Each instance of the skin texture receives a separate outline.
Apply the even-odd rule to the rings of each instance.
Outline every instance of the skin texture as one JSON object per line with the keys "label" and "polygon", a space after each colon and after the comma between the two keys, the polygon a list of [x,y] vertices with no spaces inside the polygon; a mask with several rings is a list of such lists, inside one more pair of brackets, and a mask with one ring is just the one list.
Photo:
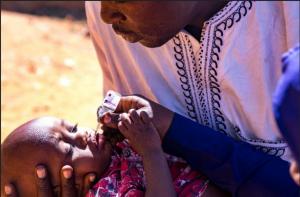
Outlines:
{"label": "skin texture", "polygon": [[[188,26],[187,30],[193,35],[199,35],[201,31],[204,21],[208,20],[211,16],[221,9],[226,3],[226,1],[158,1],[102,1],[101,16],[105,23],[111,24],[116,32],[129,42],[138,42],[147,47],[159,47],[169,40],[181,30]],[[164,117],[165,121],[161,120],[157,117],[153,117],[153,123],[156,127],[162,140],[172,119],[173,113],[164,108],[159,116]],[[161,108],[155,108],[156,104],[153,104],[154,113],[148,115],[158,114],[155,110]],[[39,191],[41,179],[35,182]],[[60,170],[56,170],[50,169],[51,172],[59,174]],[[51,190],[44,189],[45,193],[51,193]],[[44,179],[44,184],[47,185],[48,179]],[[32,175],[34,178],[35,171],[32,169]],[[128,112],[129,109],[124,109],[124,112]],[[77,177],[77,172],[75,168],[75,173]],[[17,188],[12,188],[13,192]],[[26,181],[32,184],[34,182]],[[34,170],[34,165],[28,165],[33,167]]]}
{"label": "skin texture", "polygon": [[122,36],[126,40],[133,43],[138,42],[147,47],[157,47],[162,45],[187,26],[191,27],[188,29],[194,29],[196,35],[199,35],[204,21],[208,19],[221,8],[226,4],[226,1],[101,1],[101,16],[104,22],[111,24],[116,33]]}
{"label": "skin texture", "polygon": [[[173,112],[156,103],[137,96],[127,96],[121,98],[120,102],[117,109],[117,112],[127,112],[129,113],[113,114],[106,114],[103,119],[103,123],[107,126],[117,128],[119,128],[121,132],[130,142],[133,147],[143,158],[144,167],[146,175],[147,187],[146,196],[160,196],[176,196],[174,190],[170,173],[161,145],[161,141],[171,123],[173,116]],[[41,197],[52,197],[52,188],[50,184],[49,176],[45,176],[41,179],[35,178],[35,182],[38,187],[39,195]],[[78,196],[74,192],[75,181],[65,179],[61,173],[61,180],[60,185],[63,190],[62,195],[64,197]],[[204,194],[204,196],[226,196],[225,192],[210,184]],[[25,196],[23,190],[18,187],[16,188],[10,184],[13,196],[17,196],[17,190]],[[28,183],[32,186],[32,180],[28,179],[34,172],[30,173],[27,176]],[[88,176],[85,176],[83,185],[88,185]],[[62,170],[66,169],[70,170],[71,166],[64,166]],[[77,143],[80,145],[82,143],[80,139]],[[157,180],[160,180],[160,184],[157,184]],[[163,116],[157,116],[154,114],[159,114]],[[85,192],[81,192],[82,197]],[[161,123],[156,125],[155,122]],[[75,165],[75,173],[77,173]],[[19,181],[19,177],[15,180]],[[55,170],[60,168],[58,166]],[[51,172],[53,169],[49,168]]]}
{"label": "skin texture", "polygon": [[[122,114],[118,123],[118,127],[120,131],[129,141],[132,147],[142,156],[146,178],[147,188],[145,196],[161,196],[166,197],[177,196],[175,191],[172,183],[172,179],[164,153],[161,147],[161,142],[160,137],[157,130],[154,126],[150,118],[146,112],[142,111],[139,116],[136,110],[130,109],[128,114]],[[160,184],[157,184],[157,180],[160,180]]]}
{"label": "skin texture", "polygon": [[291,164],[290,168],[290,172],[291,176],[297,185],[298,184],[300,187],[300,169],[296,162],[297,161],[292,161]]}
{"label": "skin texture", "polygon": [[[16,188],[20,196],[30,196],[37,193],[34,183],[38,178],[34,175],[43,175],[46,171],[41,171],[37,174],[35,172],[35,165],[42,164],[46,165],[51,172],[57,172],[48,175],[50,176],[54,193],[59,194],[60,192],[59,186],[62,182],[62,185],[66,184],[66,180],[61,178],[60,171],[62,166],[66,165],[63,170],[69,174],[74,171],[77,175],[69,181],[74,181],[72,184],[74,195],[74,186],[76,187],[79,194],[83,187],[85,181],[84,176],[93,171],[99,177],[109,165],[111,153],[111,145],[106,143],[104,139],[98,138],[98,144],[93,130],[85,128],[74,127],[75,125],[63,120],[52,117],[44,117],[27,122],[12,132],[3,143],[1,148],[2,158],[2,175],[1,173],[2,184],[12,183]],[[48,183],[44,188],[52,188]],[[52,192],[44,192],[50,194]]]}
{"label": "skin texture", "polygon": [[158,104],[139,95],[140,96],[126,96],[122,97],[115,111],[117,113],[109,113],[105,114],[103,120],[102,118],[102,123],[106,126],[112,128],[118,128],[119,120],[127,119],[129,112],[133,109],[135,109],[137,114],[142,117],[144,117],[145,113],[149,116],[159,135],[161,140],[163,139],[167,131],[171,124],[174,114],[175,113],[162,106]]}
{"label": "skin texture", "polygon": [[[147,188],[145,196],[161,196],[165,197],[170,196],[176,196],[172,183],[171,175],[161,146],[161,142],[165,135],[172,121],[174,113],[162,106],[148,99],[136,96],[127,96],[122,97],[116,110],[116,112],[120,112],[120,114],[114,113],[106,113],[103,119],[103,124],[109,127],[118,128],[123,135],[129,140],[132,147],[143,157],[143,161],[147,183]],[[230,196],[230,194],[210,183],[203,195],[205,197],[226,196]],[[157,184],[157,180],[160,180],[160,184]]]}

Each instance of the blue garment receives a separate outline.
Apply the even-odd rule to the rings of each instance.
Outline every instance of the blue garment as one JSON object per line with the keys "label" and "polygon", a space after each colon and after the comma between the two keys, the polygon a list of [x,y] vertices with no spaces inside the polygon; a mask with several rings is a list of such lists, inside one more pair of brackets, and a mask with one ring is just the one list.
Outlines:
{"label": "blue garment", "polygon": [[283,73],[281,78],[277,86],[274,96],[273,101],[273,105],[275,117],[278,125],[283,136],[286,140],[291,149],[296,160],[300,167],[300,73],[299,69],[300,49],[300,44],[283,55],[282,60],[283,68]]}
{"label": "blue garment", "polygon": [[253,147],[245,142],[237,141],[232,138],[208,128],[182,116],[175,114],[171,125],[163,140],[163,148],[167,153],[181,157],[187,161],[192,168],[199,171],[207,176],[212,181],[220,187],[231,192],[233,196],[277,197],[282,196],[295,196],[299,197],[300,193],[300,189],[292,180],[289,173],[289,163],[283,160],[278,157],[272,156],[257,150]]}

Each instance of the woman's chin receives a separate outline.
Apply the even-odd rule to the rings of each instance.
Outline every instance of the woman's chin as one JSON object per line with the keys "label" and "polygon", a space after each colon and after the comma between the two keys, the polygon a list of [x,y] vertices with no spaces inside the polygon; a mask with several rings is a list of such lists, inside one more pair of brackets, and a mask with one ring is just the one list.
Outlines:
{"label": "woman's chin", "polygon": [[159,47],[163,45],[167,42],[169,41],[167,40],[159,40],[161,39],[149,40],[143,39],[139,41],[139,43],[146,47],[150,48],[154,48]]}

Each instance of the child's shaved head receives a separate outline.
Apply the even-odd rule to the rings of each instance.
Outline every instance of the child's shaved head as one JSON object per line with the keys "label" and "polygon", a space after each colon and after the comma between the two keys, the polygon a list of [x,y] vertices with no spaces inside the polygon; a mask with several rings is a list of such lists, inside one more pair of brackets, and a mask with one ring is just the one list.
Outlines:
{"label": "child's shaved head", "polygon": [[63,120],[52,117],[44,117],[27,122],[16,129],[6,138],[1,147],[1,153],[2,157],[1,164],[1,188],[4,184],[13,183],[16,187],[21,196],[36,196],[35,179],[35,168],[37,164],[43,164],[47,166],[50,172],[55,172],[58,174],[51,174],[50,177],[53,186],[58,186],[60,182],[60,177],[59,173],[62,166],[68,164],[72,166],[76,174],[75,180],[78,187],[82,186],[83,176],[90,172],[95,172],[98,176],[102,174],[105,169],[109,164],[111,152],[111,148],[101,136],[97,136],[93,130],[89,129],[82,129]]}
{"label": "child's shaved head", "polygon": [[1,164],[1,183],[3,184],[9,180],[14,183],[19,182],[23,184],[18,184],[18,188],[20,193],[25,195],[29,194],[34,191],[34,188],[32,187],[34,179],[34,168],[36,164],[35,162],[41,155],[46,154],[45,149],[46,148],[41,146],[47,146],[47,139],[49,139],[49,133],[40,131],[38,126],[36,129],[27,126],[33,123],[29,122],[19,127],[10,134],[3,143],[1,147],[1,153],[2,157]]}

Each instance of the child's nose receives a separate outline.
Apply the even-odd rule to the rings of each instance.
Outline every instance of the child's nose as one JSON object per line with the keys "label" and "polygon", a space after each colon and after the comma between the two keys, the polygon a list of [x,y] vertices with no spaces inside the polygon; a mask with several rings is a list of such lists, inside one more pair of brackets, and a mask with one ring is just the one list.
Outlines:
{"label": "child's nose", "polygon": [[87,145],[88,136],[88,132],[85,130],[81,130],[80,132],[80,130],[76,132],[75,137],[75,142],[77,147],[83,149],[85,149]]}

